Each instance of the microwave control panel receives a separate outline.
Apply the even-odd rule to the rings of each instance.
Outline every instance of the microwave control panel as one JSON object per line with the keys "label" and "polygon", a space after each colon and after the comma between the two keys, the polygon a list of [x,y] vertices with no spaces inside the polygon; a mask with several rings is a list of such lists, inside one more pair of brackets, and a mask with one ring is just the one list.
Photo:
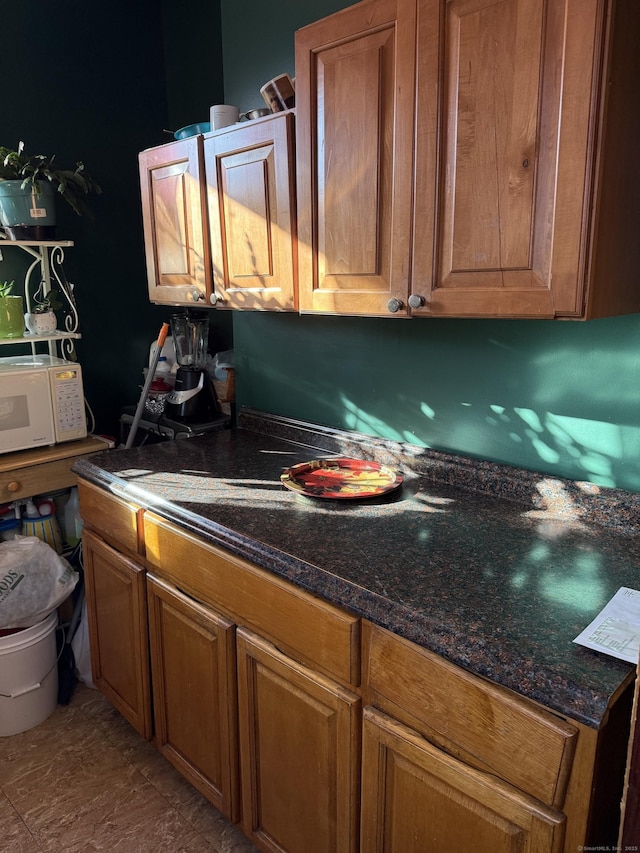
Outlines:
{"label": "microwave control panel", "polygon": [[63,366],[52,367],[49,371],[52,395],[56,436],[56,441],[60,442],[83,438],[87,435],[83,388],[81,368],[78,363],[68,363]]}

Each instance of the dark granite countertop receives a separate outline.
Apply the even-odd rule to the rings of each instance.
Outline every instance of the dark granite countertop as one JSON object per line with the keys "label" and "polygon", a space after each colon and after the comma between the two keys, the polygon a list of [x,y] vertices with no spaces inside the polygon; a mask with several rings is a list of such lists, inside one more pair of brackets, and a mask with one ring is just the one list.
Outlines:
{"label": "dark granite countertop", "polygon": [[[456,664],[597,729],[603,720],[612,696],[633,676],[634,666],[577,645],[572,641],[622,585],[640,589],[639,509],[635,496],[547,477],[323,429],[248,412],[240,418],[241,428],[213,433],[205,437],[124,450],[110,450],[78,461],[73,468],[81,477],[150,508],[185,529],[433,651]],[[401,489],[382,499],[355,502],[321,500],[300,496],[281,487],[280,474],[289,465],[339,452],[392,463],[406,475]]]}

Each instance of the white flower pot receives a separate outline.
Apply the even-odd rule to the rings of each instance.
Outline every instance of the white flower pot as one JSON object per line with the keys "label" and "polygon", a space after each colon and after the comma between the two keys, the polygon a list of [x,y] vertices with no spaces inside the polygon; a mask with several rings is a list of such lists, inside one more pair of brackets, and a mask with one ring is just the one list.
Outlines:
{"label": "white flower pot", "polygon": [[25,321],[27,328],[32,334],[39,335],[43,335],[50,334],[56,331],[57,323],[57,319],[54,311],[43,313],[29,313],[25,314]]}

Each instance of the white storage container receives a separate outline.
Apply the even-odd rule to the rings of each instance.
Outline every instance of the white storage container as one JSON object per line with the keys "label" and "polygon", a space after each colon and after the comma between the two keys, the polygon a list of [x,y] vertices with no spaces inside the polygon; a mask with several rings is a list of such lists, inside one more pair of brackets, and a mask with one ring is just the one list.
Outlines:
{"label": "white storage container", "polygon": [[34,626],[0,637],[0,736],[12,735],[31,729],[45,720],[57,708],[58,686],[56,631],[58,620],[57,609]]}

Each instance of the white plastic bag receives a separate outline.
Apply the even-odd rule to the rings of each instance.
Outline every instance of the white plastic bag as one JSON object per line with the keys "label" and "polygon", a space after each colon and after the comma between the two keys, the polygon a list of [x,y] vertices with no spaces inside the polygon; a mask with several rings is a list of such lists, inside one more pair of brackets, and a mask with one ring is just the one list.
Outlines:
{"label": "white plastic bag", "polygon": [[216,354],[207,365],[207,369],[211,378],[220,381],[226,381],[229,369],[234,367],[234,350],[227,350]]}
{"label": "white plastic bag", "polygon": [[69,596],[77,584],[79,576],[69,563],[45,542],[36,537],[19,536],[12,540],[0,543],[0,629],[28,628],[40,622]]}
{"label": "white plastic bag", "polygon": [[74,656],[76,666],[75,673],[78,679],[84,683],[89,688],[95,689],[92,677],[89,636],[86,609],[86,599],[82,606],[81,618],[76,631],[71,642],[71,646]]}

